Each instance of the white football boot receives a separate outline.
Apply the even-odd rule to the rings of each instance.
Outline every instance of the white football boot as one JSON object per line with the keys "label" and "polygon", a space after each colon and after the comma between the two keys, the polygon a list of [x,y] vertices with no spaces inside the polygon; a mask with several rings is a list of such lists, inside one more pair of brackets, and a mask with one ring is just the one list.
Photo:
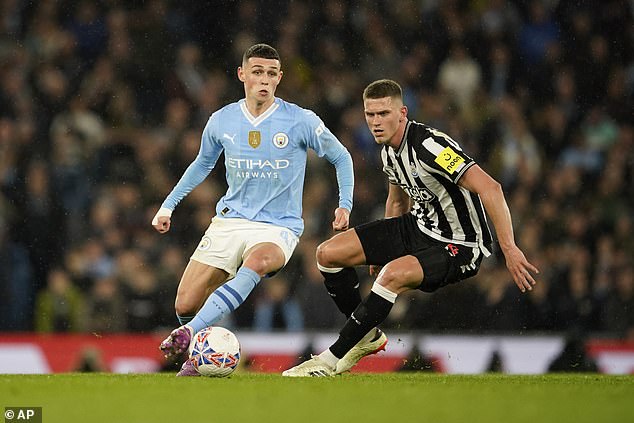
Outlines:
{"label": "white football boot", "polygon": [[387,336],[377,328],[375,328],[374,336],[367,340],[362,339],[338,361],[334,373],[335,375],[343,373],[348,371],[360,361],[363,357],[374,354],[384,350],[388,341]]}
{"label": "white football boot", "polygon": [[318,356],[312,354],[312,358],[302,363],[283,372],[281,376],[290,377],[327,377],[334,376],[334,369]]}

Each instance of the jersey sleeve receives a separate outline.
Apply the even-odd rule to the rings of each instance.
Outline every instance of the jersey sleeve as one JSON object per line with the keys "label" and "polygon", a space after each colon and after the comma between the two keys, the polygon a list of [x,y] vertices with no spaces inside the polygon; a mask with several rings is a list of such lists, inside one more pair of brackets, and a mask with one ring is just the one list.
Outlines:
{"label": "jersey sleeve", "polygon": [[307,147],[313,149],[319,157],[324,157],[335,167],[339,191],[339,207],[352,210],[353,201],[354,179],[353,162],[351,156],[345,147],[314,112],[307,110],[302,110],[305,135]]}
{"label": "jersey sleeve", "polygon": [[421,143],[417,143],[415,148],[419,159],[429,168],[434,172],[442,175],[456,184],[468,168],[476,164],[474,160],[464,152],[459,144],[443,132],[432,128],[428,128],[427,137],[423,139]]}
{"label": "jersey sleeve", "polygon": [[391,184],[398,184],[395,174],[395,170],[391,161],[388,154],[388,148],[392,148],[387,146],[383,146],[381,150],[381,157],[383,165],[382,171],[387,175],[388,181]]}
{"label": "jersey sleeve", "polygon": [[203,131],[201,139],[201,143],[198,155],[185,171],[180,179],[163,203],[161,207],[173,210],[184,197],[188,194],[206,178],[213,169],[222,151],[222,146],[215,135],[218,119],[215,113],[209,119]]}

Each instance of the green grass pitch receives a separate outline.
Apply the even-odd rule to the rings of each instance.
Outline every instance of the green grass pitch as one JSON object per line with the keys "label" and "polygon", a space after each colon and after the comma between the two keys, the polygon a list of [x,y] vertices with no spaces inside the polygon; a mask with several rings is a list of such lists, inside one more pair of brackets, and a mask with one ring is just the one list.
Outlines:
{"label": "green grass pitch", "polygon": [[324,423],[335,422],[355,423],[372,422],[431,422],[436,423],[459,422],[575,422],[634,422],[634,376],[613,376],[593,374],[521,375],[490,374],[478,375],[446,375],[427,373],[351,374],[331,378],[304,379],[284,378],[276,374],[259,374],[240,371],[228,378],[177,378],[172,374],[147,374],[125,375],[89,373],[42,375],[0,375],[0,407],[43,406],[43,422],[110,422],[134,423],[181,422],[277,422]]}

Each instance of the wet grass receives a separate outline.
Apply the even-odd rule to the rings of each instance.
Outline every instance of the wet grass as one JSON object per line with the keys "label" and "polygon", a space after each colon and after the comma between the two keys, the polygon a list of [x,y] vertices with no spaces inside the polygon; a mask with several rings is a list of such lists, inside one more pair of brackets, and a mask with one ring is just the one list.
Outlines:
{"label": "wet grass", "polygon": [[238,372],[228,378],[177,378],[172,374],[140,374],[130,375],[110,374],[0,375],[0,405],[4,407],[23,406],[43,406],[43,422],[170,422],[193,421],[228,422],[347,422],[531,422],[619,422],[634,421],[634,376],[615,376],[592,374],[561,374],[528,376],[495,374],[477,375],[446,375],[426,373],[352,374],[323,379],[283,378],[279,375]]}

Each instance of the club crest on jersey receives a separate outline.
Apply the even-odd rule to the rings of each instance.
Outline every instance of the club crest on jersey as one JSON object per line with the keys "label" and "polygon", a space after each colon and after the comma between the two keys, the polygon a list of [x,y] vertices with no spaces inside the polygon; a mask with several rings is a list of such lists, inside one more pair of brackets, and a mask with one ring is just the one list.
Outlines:
{"label": "club crest on jersey", "polygon": [[211,246],[211,239],[209,238],[210,237],[204,236],[199,244],[197,248],[202,251],[204,251],[209,250],[209,249]]}
{"label": "club crest on jersey", "polygon": [[248,136],[248,144],[253,148],[257,148],[260,146],[261,142],[261,135],[260,131],[249,131]]}
{"label": "club crest on jersey", "polygon": [[288,136],[284,133],[282,132],[278,132],[280,133],[276,133],[273,137],[273,144],[278,148],[283,148],[287,146],[289,141],[289,140]]}
{"label": "club crest on jersey", "polygon": [[410,172],[413,177],[418,177],[418,174],[416,166],[414,164],[410,163]]}
{"label": "club crest on jersey", "polygon": [[464,162],[464,158],[455,152],[452,148],[448,146],[439,153],[436,157],[434,161],[450,174],[453,174],[460,165]]}

